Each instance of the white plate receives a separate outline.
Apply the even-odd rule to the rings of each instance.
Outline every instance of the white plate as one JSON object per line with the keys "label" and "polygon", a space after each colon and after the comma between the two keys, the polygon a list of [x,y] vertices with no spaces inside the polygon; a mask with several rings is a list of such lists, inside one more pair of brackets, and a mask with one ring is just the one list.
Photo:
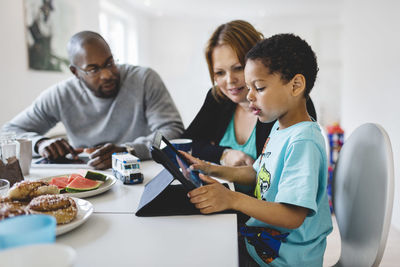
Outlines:
{"label": "white plate", "polygon": [[84,223],[91,215],[93,212],[93,205],[88,201],[81,199],[80,199],[73,197],[73,199],[76,203],[78,211],[77,216],[74,220],[67,224],[61,225],[57,225],[56,232],[56,236],[63,234],[72,230]]}
{"label": "white plate", "polygon": [[8,249],[0,252],[1,266],[14,267],[23,267],[27,266],[34,267],[51,267],[55,266],[62,267],[72,267],[76,260],[76,251],[69,246],[64,245],[60,244],[35,244]]}
{"label": "white plate", "polygon": [[[107,175],[107,177],[105,181],[100,186],[100,187],[94,190],[85,191],[81,192],[73,193],[62,193],[62,195],[68,196],[72,197],[83,198],[94,196],[102,193],[107,191],[116,183],[116,179],[115,177],[111,175]],[[39,180],[46,181],[50,181],[52,178],[70,175],[71,174],[62,174],[64,175],[59,175],[48,177]]]}

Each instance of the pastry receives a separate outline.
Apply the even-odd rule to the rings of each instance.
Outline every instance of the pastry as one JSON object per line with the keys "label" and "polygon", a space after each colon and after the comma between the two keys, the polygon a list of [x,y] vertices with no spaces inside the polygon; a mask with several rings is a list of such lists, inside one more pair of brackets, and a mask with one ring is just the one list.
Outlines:
{"label": "pastry", "polygon": [[27,207],[32,214],[44,214],[53,216],[56,218],[57,224],[64,224],[69,222],[73,220],[77,215],[77,207],[75,202],[72,198],[61,195],[41,195],[31,200],[31,201]]}
{"label": "pastry", "polygon": [[8,193],[8,197],[13,200],[28,201],[33,198],[41,195],[48,194],[56,194],[60,193],[58,187],[54,185],[50,185],[46,182],[42,181],[32,181],[24,180],[13,185],[10,189]]}
{"label": "pastry", "polygon": [[23,204],[19,202],[11,201],[9,199],[3,198],[5,199],[0,199],[0,221],[4,219],[13,217],[23,215],[29,214],[29,211],[25,209]]}

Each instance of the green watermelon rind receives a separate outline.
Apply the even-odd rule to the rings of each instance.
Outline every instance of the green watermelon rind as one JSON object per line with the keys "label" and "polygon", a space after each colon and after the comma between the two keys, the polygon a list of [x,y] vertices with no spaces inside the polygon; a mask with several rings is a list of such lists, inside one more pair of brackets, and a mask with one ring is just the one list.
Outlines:
{"label": "green watermelon rind", "polygon": [[67,187],[66,186],[65,191],[69,193],[77,193],[81,192],[94,190],[98,188],[100,185],[99,183],[99,186],[93,188],[85,189],[67,188],[69,187]]}
{"label": "green watermelon rind", "polygon": [[100,173],[99,173],[91,171],[87,171],[86,175],[84,177],[88,179],[95,180],[105,181],[107,177],[108,176]]}

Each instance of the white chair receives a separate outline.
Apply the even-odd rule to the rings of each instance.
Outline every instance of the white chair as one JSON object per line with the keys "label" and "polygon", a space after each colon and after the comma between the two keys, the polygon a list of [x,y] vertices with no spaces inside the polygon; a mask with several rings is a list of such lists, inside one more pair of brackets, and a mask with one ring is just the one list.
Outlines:
{"label": "white chair", "polygon": [[333,204],[341,239],[341,252],[339,260],[335,266],[361,267],[378,266],[383,256],[391,221],[394,192],[394,177],[393,156],[390,139],[385,130],[379,124],[367,123],[357,128],[345,142],[340,152],[335,168],[333,183]]}

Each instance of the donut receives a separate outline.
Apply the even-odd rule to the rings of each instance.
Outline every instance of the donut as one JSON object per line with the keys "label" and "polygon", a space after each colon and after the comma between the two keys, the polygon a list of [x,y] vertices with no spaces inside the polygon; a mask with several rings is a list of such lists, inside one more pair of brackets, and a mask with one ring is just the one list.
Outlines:
{"label": "donut", "polygon": [[13,185],[10,189],[8,193],[8,197],[13,200],[19,200],[26,201],[38,196],[46,194],[56,194],[60,193],[58,187],[54,185],[50,185],[46,182],[42,181],[32,181],[24,180]]}
{"label": "donut", "polygon": [[7,204],[9,206],[20,208],[25,208],[29,203],[29,201],[22,201],[12,200],[11,198],[7,197],[0,197],[0,207],[3,204]]}
{"label": "donut", "polygon": [[14,203],[15,202],[1,202],[0,205],[0,221],[4,219],[22,215],[26,215],[30,212],[26,209],[25,209],[23,205]]}
{"label": "donut", "polygon": [[74,219],[77,215],[77,207],[75,202],[72,198],[61,195],[53,195],[47,194],[49,195],[43,195],[33,198],[27,207],[29,211],[33,214],[44,214],[54,216],[58,224],[64,224],[68,223]]}

